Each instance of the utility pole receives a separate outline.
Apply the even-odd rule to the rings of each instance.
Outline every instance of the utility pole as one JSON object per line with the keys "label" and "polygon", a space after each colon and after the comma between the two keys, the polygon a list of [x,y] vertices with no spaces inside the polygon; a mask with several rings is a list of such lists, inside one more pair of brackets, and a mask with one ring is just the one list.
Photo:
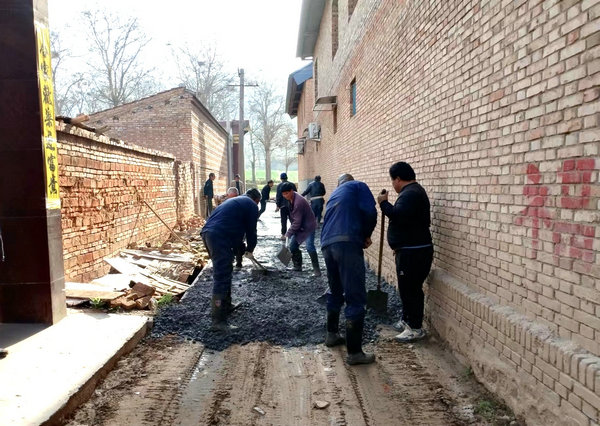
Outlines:
{"label": "utility pole", "polygon": [[240,173],[240,181],[245,182],[245,167],[244,144],[244,69],[240,68],[238,71],[238,75],[240,79],[240,94],[239,117],[239,134],[238,138],[239,144],[239,155]]}
{"label": "utility pole", "polygon": [[239,86],[240,88],[239,122],[238,131],[238,145],[237,156],[235,150],[233,150],[233,174],[240,174],[240,179],[245,182],[245,168],[244,145],[244,87],[255,87],[259,85],[255,84],[244,84],[244,68],[238,68],[238,75],[240,79],[240,85],[228,85],[231,86]]}

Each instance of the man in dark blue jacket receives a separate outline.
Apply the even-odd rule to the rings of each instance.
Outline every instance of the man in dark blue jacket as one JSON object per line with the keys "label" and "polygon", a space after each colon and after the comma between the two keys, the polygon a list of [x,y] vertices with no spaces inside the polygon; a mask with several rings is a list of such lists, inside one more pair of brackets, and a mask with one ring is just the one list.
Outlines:
{"label": "man in dark blue jacket", "polygon": [[326,190],[324,185],[321,181],[321,175],[316,175],[314,181],[309,184],[306,189],[301,195],[304,196],[310,195],[309,196],[311,207],[317,221],[317,226],[319,225],[321,220],[324,203],[324,195],[326,194]]}
{"label": "man in dark blue jacket", "polygon": [[410,165],[405,162],[397,162],[390,167],[389,172],[394,190],[399,194],[394,205],[388,202],[388,193],[378,195],[377,200],[383,213],[390,219],[387,236],[388,242],[395,254],[395,260],[398,283],[398,289],[403,306],[402,317],[394,326],[401,333],[394,338],[399,342],[408,342],[420,339],[426,335],[422,327],[424,306],[424,294],[422,286],[430,271],[434,252],[430,230],[430,204],[426,191],[416,180],[416,174]]}
{"label": "man in dark blue jacket", "polygon": [[344,339],[339,335],[339,315],[345,301],[347,361],[349,365],[373,363],[375,359],[374,354],[367,354],[362,351],[362,335],[364,324],[366,297],[364,255],[363,250],[371,245],[371,236],[377,221],[377,212],[375,206],[375,200],[369,187],[363,182],[355,181],[351,175],[343,174],[338,179],[338,187],[329,197],[321,235],[321,245],[327,269],[329,286],[327,301],[327,334],[325,345],[334,346],[344,343]]}
{"label": "man in dark blue jacket", "polygon": [[272,188],[274,184],[273,180],[269,180],[265,186],[263,188],[261,192],[261,202],[260,200],[261,207],[259,211],[259,218],[266,209],[266,204],[267,202],[270,198],[270,193]]}
{"label": "man in dark blue jacket", "polygon": [[216,178],[215,174],[211,172],[207,180],[204,185],[203,191],[203,195],[206,200],[207,204],[206,216],[207,218],[211,215],[213,208],[213,203],[212,205],[214,195],[213,182]]}
{"label": "man in dark blue jacket", "polygon": [[226,321],[231,305],[231,287],[233,267],[234,249],[241,246],[245,235],[247,246],[247,252],[252,253],[257,244],[257,226],[258,210],[257,206],[261,198],[260,192],[256,189],[251,189],[242,197],[230,198],[220,205],[207,220],[201,232],[202,237],[208,251],[213,264],[213,285],[212,308],[211,312],[213,329],[226,332],[229,328]]}
{"label": "man in dark blue jacket", "polygon": [[[280,174],[281,183],[278,184],[276,194],[276,212],[279,211],[281,219],[281,233],[282,237],[286,234],[287,230],[287,224],[289,216],[289,202],[282,196],[281,192],[281,188],[284,183],[288,181],[287,173],[284,172]],[[296,186],[292,183],[293,187],[293,191],[297,191]]]}

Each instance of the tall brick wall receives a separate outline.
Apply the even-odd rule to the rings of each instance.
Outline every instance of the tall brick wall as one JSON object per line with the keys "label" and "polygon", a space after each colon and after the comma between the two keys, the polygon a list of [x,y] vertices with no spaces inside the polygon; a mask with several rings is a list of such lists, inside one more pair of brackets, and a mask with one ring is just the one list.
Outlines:
{"label": "tall brick wall", "polygon": [[175,88],[146,98],[90,115],[89,125],[96,127],[109,126],[106,135],[145,147],[172,154],[183,163],[192,163],[194,201],[199,213],[204,216],[206,209],[203,199],[198,198],[209,173],[213,172],[218,176],[214,183],[215,194],[226,192],[228,181],[227,152],[228,134],[192,93],[183,88]]}
{"label": "tall brick wall", "polygon": [[66,280],[85,282],[109,272],[109,266],[103,261],[103,257],[115,255],[119,250],[126,248],[129,241],[155,244],[163,242],[170,232],[139,198],[147,201],[166,223],[175,226],[177,221],[174,158],[168,154],[132,146],[67,125],[58,123],[59,161],[64,264]]}
{"label": "tall brick wall", "polygon": [[[600,4],[599,0],[524,1],[433,0],[429,2],[386,0],[361,0],[348,21],[346,0],[339,2],[339,47],[334,58],[331,54],[331,1],[327,1],[315,50],[319,96],[337,95],[337,128],[335,133],[333,111],[309,113],[303,120],[320,122],[323,131],[318,154],[300,156],[300,173],[320,173],[330,194],[340,173],[348,172],[369,184],[374,193],[391,186],[387,171],[392,162],[403,160],[411,163],[432,201],[432,228],[436,250],[434,268],[429,280],[427,313],[431,325],[471,364],[478,377],[533,424],[598,424],[600,401],[600,203],[600,147],[598,125],[600,114]],[[385,277],[395,282],[392,252],[387,247],[384,253]],[[351,117],[350,82],[357,79],[357,114]],[[370,263],[375,264],[377,244],[366,252]],[[378,227],[372,240],[379,239]]]}
{"label": "tall brick wall", "polygon": [[[201,192],[204,184],[212,171],[217,177],[213,183],[213,187],[215,195],[224,194],[228,187],[227,138],[223,136],[223,132],[208,124],[207,116],[201,111],[197,109],[192,112],[191,120],[193,132],[192,130],[193,161],[196,166],[197,186]],[[205,202],[202,198],[202,216],[207,208]]]}
{"label": "tall brick wall", "polygon": [[183,223],[192,216],[195,212],[194,171],[191,163],[184,163],[177,160],[174,165],[175,189],[177,204],[177,220],[179,223]]}

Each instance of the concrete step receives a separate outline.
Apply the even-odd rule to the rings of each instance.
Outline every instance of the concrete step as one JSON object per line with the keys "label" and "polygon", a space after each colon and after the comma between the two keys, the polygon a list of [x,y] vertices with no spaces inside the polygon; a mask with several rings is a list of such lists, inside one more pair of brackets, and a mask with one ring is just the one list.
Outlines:
{"label": "concrete step", "polygon": [[[151,322],[148,316],[73,312],[56,324],[7,347],[8,353],[5,359],[0,359],[0,425],[21,425],[56,424],[83,402],[87,400],[95,388],[98,381],[105,377],[122,355],[130,351],[148,332]],[[0,327],[0,333],[6,334],[11,330],[18,330],[18,327]]]}

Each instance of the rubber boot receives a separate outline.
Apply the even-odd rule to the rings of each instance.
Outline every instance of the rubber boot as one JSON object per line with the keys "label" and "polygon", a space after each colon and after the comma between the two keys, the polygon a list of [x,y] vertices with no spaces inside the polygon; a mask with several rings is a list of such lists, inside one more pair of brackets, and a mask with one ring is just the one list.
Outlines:
{"label": "rubber boot", "polygon": [[236,328],[228,325],[227,322],[227,303],[226,299],[219,296],[213,295],[211,306],[211,321],[212,319],[211,329],[215,331],[222,332],[228,332]]}
{"label": "rubber boot", "polygon": [[302,271],[302,255],[301,251],[298,249],[291,252],[292,256],[293,268],[291,268],[295,271]]}
{"label": "rubber boot", "polygon": [[320,277],[321,275],[320,267],[317,252],[309,252],[309,254],[311,261],[313,269],[313,277]]}
{"label": "rubber boot", "polygon": [[327,333],[325,343],[326,347],[331,347],[341,345],[345,343],[345,339],[339,335],[339,312],[327,311]]}
{"label": "rubber boot", "polygon": [[232,302],[231,291],[232,290],[229,290],[224,301],[225,303],[225,309],[227,314],[229,314],[235,310],[240,306],[241,302],[235,303]]}
{"label": "rubber boot", "polygon": [[349,365],[368,364],[375,362],[375,354],[365,353],[362,350],[362,334],[364,326],[364,318],[357,320],[346,320],[346,343],[348,355],[347,356],[346,361]]}
{"label": "rubber boot", "polygon": [[235,267],[238,269],[242,268],[243,252],[237,251],[236,250],[235,257],[236,262]]}

